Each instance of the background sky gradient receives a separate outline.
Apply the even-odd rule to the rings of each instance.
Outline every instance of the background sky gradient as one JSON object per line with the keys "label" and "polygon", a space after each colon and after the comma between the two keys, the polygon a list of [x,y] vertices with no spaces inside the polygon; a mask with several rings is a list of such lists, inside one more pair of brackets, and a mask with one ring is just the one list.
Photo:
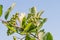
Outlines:
{"label": "background sky gradient", "polygon": [[[23,12],[28,13],[29,12],[29,8],[34,7],[32,6],[36,6],[37,7],[37,11],[40,11],[41,9],[45,11],[43,15],[41,16],[44,17],[48,18],[47,22],[43,25],[43,29],[44,28],[46,32],[51,32],[53,36],[54,40],[60,40],[60,30],[59,32],[60,28],[60,0],[0,0],[0,4],[4,5],[3,6],[3,16],[1,17],[4,21],[4,12],[9,8],[11,4],[15,2],[16,4],[16,5],[12,12],[11,13],[10,17],[9,16],[9,20],[10,18],[13,14],[17,12]],[[6,34],[7,30],[7,29],[1,22],[0,20],[0,40],[13,40],[13,37],[12,36],[14,35],[18,37],[20,37],[22,36],[16,33],[10,36],[7,36],[7,32]]]}

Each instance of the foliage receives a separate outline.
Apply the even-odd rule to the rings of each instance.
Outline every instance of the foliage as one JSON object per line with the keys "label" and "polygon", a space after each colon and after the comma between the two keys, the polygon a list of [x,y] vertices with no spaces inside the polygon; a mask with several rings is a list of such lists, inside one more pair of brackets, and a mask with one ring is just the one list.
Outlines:
{"label": "foliage", "polygon": [[3,6],[1,4],[0,7],[0,17],[2,14]]}
{"label": "foliage", "polygon": [[50,32],[48,32],[48,34],[47,32],[43,38],[43,40],[53,40],[52,36]]}
{"label": "foliage", "polygon": [[[7,35],[12,35],[13,33],[17,33],[21,35],[25,35],[25,37],[23,39],[25,38],[25,40],[53,40],[53,38],[50,32],[47,32],[47,33],[44,31],[44,29],[43,30],[41,29],[43,25],[46,22],[47,18],[43,18],[41,16],[43,14],[44,11],[42,10],[41,11],[37,12],[36,7],[33,7],[30,9],[30,12],[27,14],[27,16],[26,15],[24,15],[24,13],[23,13],[19,15],[19,13],[17,13],[15,15],[12,16],[12,18],[10,20],[7,20],[10,13],[11,11],[14,8],[14,4],[9,7],[8,10],[5,12],[5,19],[6,19],[6,21],[4,21],[2,20],[2,22],[9,29],[7,30]],[[2,5],[0,5],[0,16],[2,16],[2,8],[4,7]],[[13,37],[14,40],[16,40],[16,37]],[[18,22],[19,22],[20,25],[18,26]],[[19,21],[17,22],[17,21]]]}

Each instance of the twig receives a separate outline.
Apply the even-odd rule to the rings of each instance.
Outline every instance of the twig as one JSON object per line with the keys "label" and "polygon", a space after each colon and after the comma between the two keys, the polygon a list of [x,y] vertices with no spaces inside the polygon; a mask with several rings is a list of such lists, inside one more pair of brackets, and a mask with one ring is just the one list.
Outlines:
{"label": "twig", "polygon": [[0,20],[1,21],[6,22],[8,22],[1,19]]}
{"label": "twig", "polygon": [[35,36],[36,35],[30,34],[36,38],[39,38]]}
{"label": "twig", "polygon": [[26,37],[24,37],[19,40],[22,40]]}

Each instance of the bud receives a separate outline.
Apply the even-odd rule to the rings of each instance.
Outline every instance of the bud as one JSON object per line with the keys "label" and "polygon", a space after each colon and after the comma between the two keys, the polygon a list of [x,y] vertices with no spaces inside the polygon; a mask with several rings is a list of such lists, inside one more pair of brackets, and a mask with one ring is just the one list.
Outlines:
{"label": "bud", "polygon": [[23,18],[25,17],[25,13],[21,13],[19,17],[20,22],[22,22]]}
{"label": "bud", "polygon": [[11,6],[12,9],[15,7],[16,3],[13,3]]}
{"label": "bud", "polygon": [[36,7],[33,7],[30,9],[31,13],[36,13]]}
{"label": "bud", "polygon": [[44,40],[43,39],[44,32],[40,32],[38,33],[38,37],[40,40]]}
{"label": "bud", "polygon": [[38,27],[40,24],[40,22],[35,23],[37,24]]}

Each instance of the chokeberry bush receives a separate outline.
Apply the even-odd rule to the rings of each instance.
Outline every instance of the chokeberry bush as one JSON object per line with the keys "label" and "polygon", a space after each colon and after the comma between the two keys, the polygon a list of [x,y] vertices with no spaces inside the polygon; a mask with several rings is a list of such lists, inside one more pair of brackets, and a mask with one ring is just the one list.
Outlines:
{"label": "chokeberry bush", "polygon": [[[7,35],[9,36],[10,35],[14,34],[14,33],[17,33],[24,36],[23,38],[20,38],[20,40],[53,40],[52,34],[49,32],[45,32],[44,29],[41,29],[43,25],[47,21],[47,18],[43,18],[41,16],[43,14],[44,11],[42,10],[38,12],[37,12],[36,7],[32,7],[32,8],[30,8],[30,11],[28,12],[28,14],[25,14],[25,13],[19,13],[19,12],[17,12],[10,18],[10,20],[7,20],[9,16],[11,11],[11,12],[15,5],[15,3],[12,4],[5,13],[4,17],[6,21],[0,19],[1,23],[3,23],[9,29],[7,30]],[[3,5],[0,5],[0,17],[2,16],[2,13],[3,13]],[[17,38],[15,36],[13,36],[13,40],[17,40]],[[17,21],[19,21],[17,22]],[[20,24],[18,25],[18,24]],[[18,23],[19,22],[19,23]]]}

